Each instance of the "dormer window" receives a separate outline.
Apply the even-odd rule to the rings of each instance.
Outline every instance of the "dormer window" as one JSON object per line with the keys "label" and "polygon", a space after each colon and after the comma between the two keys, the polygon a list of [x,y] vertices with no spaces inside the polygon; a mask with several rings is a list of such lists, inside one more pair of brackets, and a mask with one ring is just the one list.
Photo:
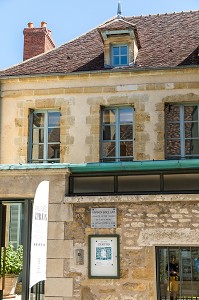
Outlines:
{"label": "dormer window", "polygon": [[104,68],[121,67],[130,66],[134,65],[137,57],[139,48],[141,47],[136,26],[128,22],[123,18],[116,18],[98,28],[102,38],[104,46]]}
{"label": "dormer window", "polygon": [[127,45],[121,44],[123,45],[112,45],[111,48],[111,62],[112,66],[125,66],[129,64],[129,52],[128,45]]}

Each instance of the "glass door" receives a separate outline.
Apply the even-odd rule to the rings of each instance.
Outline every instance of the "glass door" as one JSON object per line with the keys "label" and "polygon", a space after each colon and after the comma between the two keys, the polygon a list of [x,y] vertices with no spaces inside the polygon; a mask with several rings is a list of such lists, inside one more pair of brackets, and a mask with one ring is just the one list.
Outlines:
{"label": "glass door", "polygon": [[29,266],[30,240],[31,218],[32,209],[32,205],[30,200],[26,200],[22,201],[0,201],[0,236],[1,244],[0,255],[1,259],[0,270],[0,300],[11,298],[15,298],[17,300],[25,300],[29,299],[29,289],[28,285],[29,281]]}
{"label": "glass door", "polygon": [[158,247],[157,250],[157,288],[158,300],[199,300],[199,247]]}
{"label": "glass door", "polygon": [[4,201],[0,200],[0,256],[1,260],[0,267],[0,300],[11,298],[18,300],[44,300],[44,282],[37,283],[30,291],[29,286],[30,260],[31,238],[32,207],[32,201],[27,199],[20,201],[16,200],[10,201]]}
{"label": "glass door", "polygon": [[0,259],[1,257],[0,264],[0,300],[4,299],[3,298],[4,281],[4,267],[5,245],[5,235],[6,217],[6,206],[4,206],[0,201]]}

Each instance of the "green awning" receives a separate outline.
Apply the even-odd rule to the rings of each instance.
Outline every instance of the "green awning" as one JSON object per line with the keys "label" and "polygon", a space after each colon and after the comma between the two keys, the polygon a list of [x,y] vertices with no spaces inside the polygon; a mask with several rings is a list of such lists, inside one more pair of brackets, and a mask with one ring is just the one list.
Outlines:
{"label": "green awning", "polygon": [[155,171],[164,171],[168,170],[172,171],[195,170],[199,169],[199,159],[192,159],[188,160],[158,160],[142,161],[122,162],[100,163],[91,163],[75,164],[59,163],[37,164],[31,163],[33,164],[0,164],[0,171],[11,170],[30,170],[39,169],[37,170],[44,169],[68,169],[72,174],[83,173],[119,172],[132,171],[146,172]]}

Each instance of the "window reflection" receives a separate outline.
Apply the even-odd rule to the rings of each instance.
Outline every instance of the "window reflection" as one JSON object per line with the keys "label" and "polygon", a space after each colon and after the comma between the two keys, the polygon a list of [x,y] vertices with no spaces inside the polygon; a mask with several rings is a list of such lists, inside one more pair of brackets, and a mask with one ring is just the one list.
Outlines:
{"label": "window reflection", "polygon": [[165,126],[166,140],[166,158],[170,159],[195,158],[199,158],[199,121],[198,123],[199,118],[199,114],[198,105],[184,105],[166,105],[165,112],[165,120],[166,122]]}
{"label": "window reflection", "polygon": [[46,111],[40,112],[36,111],[31,114],[32,119],[32,123],[30,143],[30,161],[39,163],[48,162],[60,162],[60,112],[50,111]]}
{"label": "window reflection", "polygon": [[128,65],[128,45],[113,45],[111,49],[112,61],[113,66]]}
{"label": "window reflection", "polygon": [[199,295],[199,248],[193,247],[163,247],[158,249],[157,254],[157,262],[158,284],[157,288],[158,292],[158,300],[169,299],[177,300],[178,299],[198,299]]}
{"label": "window reflection", "polygon": [[132,160],[133,156],[133,107],[116,107],[114,108],[107,108],[103,109],[102,114],[102,151],[101,155],[103,161],[116,161],[121,160],[119,161],[126,160],[124,161]]}

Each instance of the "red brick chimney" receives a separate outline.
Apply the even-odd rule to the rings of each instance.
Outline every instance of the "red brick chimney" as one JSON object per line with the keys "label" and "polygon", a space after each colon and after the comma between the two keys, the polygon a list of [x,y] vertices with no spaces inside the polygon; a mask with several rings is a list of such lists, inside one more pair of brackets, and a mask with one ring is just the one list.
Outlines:
{"label": "red brick chimney", "polygon": [[51,31],[46,27],[47,23],[45,22],[41,22],[41,27],[39,28],[34,28],[34,24],[30,22],[28,24],[28,28],[25,28],[23,32],[24,34],[24,47],[23,60],[26,60],[35,56],[49,51],[55,48],[55,44],[51,36]]}

